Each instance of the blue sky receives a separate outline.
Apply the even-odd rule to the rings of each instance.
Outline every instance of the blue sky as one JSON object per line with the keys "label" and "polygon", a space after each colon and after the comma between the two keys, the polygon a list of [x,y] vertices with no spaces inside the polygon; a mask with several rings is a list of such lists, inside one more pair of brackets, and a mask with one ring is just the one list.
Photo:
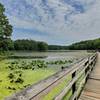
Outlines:
{"label": "blue sky", "polygon": [[5,5],[6,11],[5,13],[8,17],[10,21],[10,22],[13,26],[13,32],[12,39],[21,39],[25,38],[43,41],[45,41],[50,44],[54,44],[67,45],[72,43],[75,42],[83,40],[98,38],[100,37],[100,0],[0,0],[1,3]]}

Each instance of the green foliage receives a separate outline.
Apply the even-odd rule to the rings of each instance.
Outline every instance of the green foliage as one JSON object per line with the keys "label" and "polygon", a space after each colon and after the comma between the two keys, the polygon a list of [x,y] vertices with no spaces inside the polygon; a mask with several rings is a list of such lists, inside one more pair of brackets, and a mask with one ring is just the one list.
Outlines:
{"label": "green foliage", "polygon": [[0,15],[2,15],[5,10],[5,9],[1,3],[0,4]]}
{"label": "green foliage", "polygon": [[48,49],[51,50],[67,50],[67,46],[54,45],[48,45]]}
{"label": "green foliage", "polygon": [[[48,68],[48,66],[57,65],[63,65],[74,62],[71,60],[63,60],[51,61],[47,61],[49,62],[42,60],[38,60],[26,61],[28,62],[21,60],[23,61],[19,60],[15,60],[15,61],[10,62],[7,67],[8,69],[13,70],[19,69],[22,70],[26,70],[31,69],[32,70],[44,68]],[[19,76],[23,75],[22,74],[21,72]],[[17,73],[17,72],[16,71],[16,73]]]}
{"label": "green foliage", "polygon": [[14,45],[12,40],[10,38],[6,38],[0,41],[1,45],[1,49],[0,47],[1,50],[7,50],[5,51],[9,50],[13,50],[14,49]]}
{"label": "green foliage", "polygon": [[38,45],[38,51],[47,51],[48,49],[48,44],[44,42],[39,42],[37,43]]}
{"label": "green foliage", "polygon": [[99,39],[91,40],[83,41],[76,43],[73,44],[69,46],[69,49],[74,50],[95,50],[100,49],[100,37]]}
{"label": "green foliage", "polygon": [[[46,65],[45,61],[39,60],[32,60],[31,62],[27,62],[18,60],[19,61],[14,61],[10,62],[7,68],[9,68],[11,70],[19,69],[22,70],[28,70],[29,69],[34,70],[36,67],[36,69],[41,68],[47,68],[47,63]],[[19,76],[22,76],[22,73],[20,73]]]}
{"label": "green foliage", "polygon": [[26,40],[22,39],[24,40],[18,40],[14,41],[14,44],[15,50],[31,50],[36,51],[37,49],[37,42],[33,40]]}
{"label": "green foliage", "polygon": [[22,40],[18,40],[14,41],[14,46],[15,50],[26,50],[39,51],[47,51],[48,50],[48,46],[47,43],[43,42],[38,42],[33,40],[29,40],[25,39],[27,40],[24,39]]}
{"label": "green foliage", "polygon": [[[28,86],[38,82],[38,81],[42,80],[47,77],[55,73],[55,72],[54,70],[46,69],[38,68],[40,69],[34,70],[35,71],[29,69],[25,70],[18,69],[12,70],[8,70],[10,69],[6,67],[9,66],[10,62],[14,62],[14,60],[8,59],[7,59],[5,60],[0,61],[0,100],[4,100],[5,97],[6,99],[6,97],[11,95],[14,94],[14,93],[19,91],[27,87]],[[11,72],[14,76],[14,78],[10,79],[9,80],[8,76]],[[21,80],[23,80],[23,82],[21,81],[20,80],[19,78],[21,78]],[[27,60],[30,61],[30,60],[31,59]],[[14,82],[17,81],[17,83]],[[21,73],[21,77],[20,75]]]}
{"label": "green foliage", "polygon": [[[22,84],[24,81],[22,78],[22,71],[13,71],[13,72],[8,74],[8,77],[10,81],[10,83],[18,83]],[[13,67],[13,69],[14,69],[14,68]]]}
{"label": "green foliage", "polygon": [[[0,49],[3,50],[7,50],[13,48],[9,46],[12,46],[11,43],[10,37],[12,33],[12,26],[10,25],[8,20],[4,13],[5,9],[3,5],[1,3],[0,6]],[[10,44],[9,45],[9,43],[10,43]]]}
{"label": "green foliage", "polygon": [[9,80],[10,79],[14,78],[14,74],[12,73],[11,72],[8,76]]}
{"label": "green foliage", "polygon": [[91,40],[82,41],[77,43],[74,43],[74,44],[67,46],[53,45],[49,45],[48,48],[50,50],[95,50],[100,49],[100,38],[97,39]]}
{"label": "green foliage", "polygon": [[5,11],[3,6],[4,5],[0,4],[0,37],[3,38],[11,36],[12,31],[12,27],[9,23],[8,19],[7,18],[4,14],[4,10]]}
{"label": "green foliage", "polygon": [[55,50],[91,50],[100,49],[100,37],[99,39],[91,40],[83,41],[76,43],[73,44],[68,46],[53,45],[48,45],[47,43],[43,42],[39,42],[32,40],[18,40],[14,41],[14,44],[15,50],[27,50],[40,51]]}
{"label": "green foliage", "polygon": [[70,60],[59,60],[55,61],[51,61],[47,62],[47,64],[54,65],[61,65],[69,63],[72,63],[74,61]]}
{"label": "green foliage", "polygon": [[16,81],[14,82],[17,83],[18,83],[22,84],[24,81],[22,78],[18,77]]}
{"label": "green foliage", "polygon": [[[65,79],[65,77],[63,78],[64,80],[55,86],[48,94],[43,97],[43,100],[54,100],[54,97],[58,95],[66,86],[69,82],[70,80],[71,82],[71,75],[68,75],[68,77],[67,75]],[[72,93],[71,92],[69,96],[67,95],[69,97],[71,97]],[[70,99],[65,99],[68,100]]]}

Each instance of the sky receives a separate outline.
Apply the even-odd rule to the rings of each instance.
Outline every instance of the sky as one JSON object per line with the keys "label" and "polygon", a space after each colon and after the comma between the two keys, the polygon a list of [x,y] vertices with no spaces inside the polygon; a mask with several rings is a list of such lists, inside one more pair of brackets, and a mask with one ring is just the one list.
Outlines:
{"label": "sky", "polygon": [[5,6],[6,10],[6,12],[5,13],[9,20],[11,25],[13,26],[13,32],[12,39],[16,40],[17,39],[31,39],[39,41],[44,41],[48,43],[49,44],[66,45],[83,40],[91,39],[100,38],[100,0],[0,0],[0,4],[1,3]]}

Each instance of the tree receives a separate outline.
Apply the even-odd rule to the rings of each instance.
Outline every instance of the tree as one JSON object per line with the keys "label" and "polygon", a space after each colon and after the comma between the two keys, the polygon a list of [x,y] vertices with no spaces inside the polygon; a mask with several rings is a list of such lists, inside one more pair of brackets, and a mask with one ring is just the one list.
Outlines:
{"label": "tree", "polygon": [[14,41],[14,46],[15,50],[25,50],[38,51],[47,51],[48,49],[48,44],[44,42],[39,42],[32,40],[25,39],[27,40],[23,39],[22,40],[18,40]]}
{"label": "tree", "polygon": [[6,42],[10,40],[10,36],[12,35],[12,26],[10,25],[8,20],[4,13],[5,11],[5,10],[4,6],[0,3],[0,49],[6,50],[9,50],[8,49],[7,45],[6,44],[6,49],[5,48],[5,43],[4,45],[5,42],[9,43],[10,42]]}
{"label": "tree", "polygon": [[38,42],[38,51],[47,51],[48,49],[48,44],[44,42]]}
{"label": "tree", "polygon": [[37,51],[37,42],[33,40],[29,40],[25,39],[27,40],[23,39],[22,40],[18,40],[14,41],[14,46],[15,50],[30,50]]}

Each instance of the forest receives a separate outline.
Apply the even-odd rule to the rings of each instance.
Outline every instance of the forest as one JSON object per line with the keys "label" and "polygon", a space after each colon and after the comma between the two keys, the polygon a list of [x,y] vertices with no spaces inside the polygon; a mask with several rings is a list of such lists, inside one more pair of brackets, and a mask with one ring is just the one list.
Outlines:
{"label": "forest", "polygon": [[90,40],[83,41],[76,43],[75,43],[67,47],[71,50],[96,50],[100,49],[100,38],[92,40]]}

